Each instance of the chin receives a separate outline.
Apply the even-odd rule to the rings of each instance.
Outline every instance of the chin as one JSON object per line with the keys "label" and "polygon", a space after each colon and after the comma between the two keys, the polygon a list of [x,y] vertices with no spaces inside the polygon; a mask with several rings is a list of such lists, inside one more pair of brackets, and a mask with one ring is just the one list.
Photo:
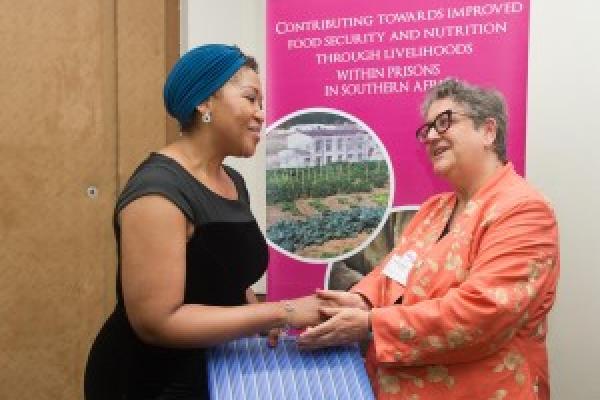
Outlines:
{"label": "chin", "polygon": [[258,143],[256,140],[248,138],[244,138],[244,140],[239,141],[235,147],[231,148],[230,156],[243,158],[247,158],[251,157],[255,154]]}
{"label": "chin", "polygon": [[242,147],[241,152],[243,153],[242,157],[251,157],[255,154],[257,146],[258,146],[259,140],[255,135],[251,135],[251,136],[245,138],[245,139],[242,143]]}
{"label": "chin", "polygon": [[448,163],[441,160],[442,161],[433,162],[432,165],[433,171],[437,176],[444,177],[448,176],[449,173],[451,169],[451,165]]}
{"label": "chin", "polygon": [[256,150],[256,145],[251,145],[253,146],[247,146],[242,149],[241,150],[239,155],[237,156],[244,158],[249,158],[253,156],[255,154]]}

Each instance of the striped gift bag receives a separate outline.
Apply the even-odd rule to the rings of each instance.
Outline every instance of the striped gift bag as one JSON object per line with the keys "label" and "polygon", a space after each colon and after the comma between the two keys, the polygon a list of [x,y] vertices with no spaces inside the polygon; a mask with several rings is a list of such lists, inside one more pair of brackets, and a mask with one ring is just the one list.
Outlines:
{"label": "striped gift bag", "polygon": [[334,347],[315,351],[298,351],[294,337],[283,337],[276,348],[268,348],[265,338],[253,337],[236,340],[210,349],[207,356],[209,384],[211,399],[218,400],[319,400],[323,399],[330,400],[374,400],[374,396],[357,346]]}

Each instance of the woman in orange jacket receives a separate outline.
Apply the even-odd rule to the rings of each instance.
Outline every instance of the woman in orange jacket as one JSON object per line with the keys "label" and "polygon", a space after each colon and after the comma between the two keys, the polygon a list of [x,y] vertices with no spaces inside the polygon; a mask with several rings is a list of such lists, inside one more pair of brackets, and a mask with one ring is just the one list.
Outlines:
{"label": "woman in orange jacket", "polygon": [[454,191],[433,196],[424,203],[403,233],[396,248],[367,276],[348,292],[322,291],[318,294],[332,305],[322,310],[331,319],[307,331],[299,338],[300,347],[314,348],[350,342],[372,337],[367,355],[367,368],[378,399],[432,400],[437,399],[491,400],[510,399],[550,399],[546,343],[547,315],[554,301],[559,269],[558,229],[554,213],[546,200],[518,175],[506,158],[506,114],[503,100],[497,92],[475,87],[456,80],[447,80],[432,89],[423,103],[423,113],[427,122],[417,130],[417,138],[425,146],[435,172],[451,184]]}

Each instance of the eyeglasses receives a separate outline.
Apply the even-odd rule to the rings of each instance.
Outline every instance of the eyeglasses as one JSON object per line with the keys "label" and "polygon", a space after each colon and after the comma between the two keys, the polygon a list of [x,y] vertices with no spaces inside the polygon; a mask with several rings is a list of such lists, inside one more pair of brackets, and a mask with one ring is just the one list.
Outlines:
{"label": "eyeglasses", "polygon": [[430,122],[424,124],[416,130],[416,138],[422,143],[426,142],[429,133],[431,129],[435,129],[438,134],[442,134],[446,132],[450,127],[453,120],[452,115],[459,115],[469,117],[471,117],[471,115],[454,111],[454,110],[449,109],[440,113]]}

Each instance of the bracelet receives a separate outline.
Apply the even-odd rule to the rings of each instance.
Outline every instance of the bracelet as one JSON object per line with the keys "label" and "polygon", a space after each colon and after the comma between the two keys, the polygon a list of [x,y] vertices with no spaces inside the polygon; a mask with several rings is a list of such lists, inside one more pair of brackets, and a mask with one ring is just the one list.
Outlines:
{"label": "bracelet", "polygon": [[292,320],[293,314],[295,310],[295,309],[291,302],[289,301],[280,301],[284,310],[286,313],[286,321],[283,327],[282,327],[284,331],[287,331],[291,329],[290,321]]}

